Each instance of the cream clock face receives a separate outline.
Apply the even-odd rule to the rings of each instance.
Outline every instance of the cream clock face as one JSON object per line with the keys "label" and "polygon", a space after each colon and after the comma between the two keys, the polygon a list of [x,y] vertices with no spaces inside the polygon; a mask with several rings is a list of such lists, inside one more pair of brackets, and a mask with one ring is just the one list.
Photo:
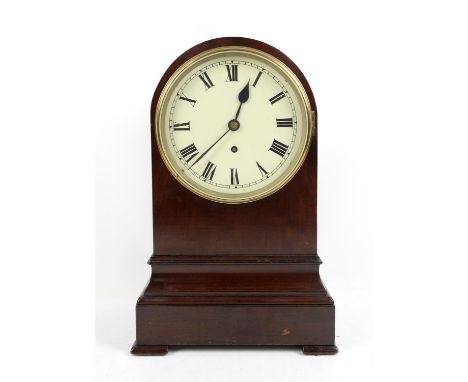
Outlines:
{"label": "cream clock face", "polygon": [[228,203],[246,203],[265,197],[281,189],[296,173],[306,156],[313,130],[313,117],[308,98],[302,86],[290,69],[275,58],[263,52],[244,47],[227,47],[207,51],[193,58],[180,67],[167,82],[157,103],[155,116],[156,136],[160,153],[167,167],[181,184],[198,195],[214,201]]}

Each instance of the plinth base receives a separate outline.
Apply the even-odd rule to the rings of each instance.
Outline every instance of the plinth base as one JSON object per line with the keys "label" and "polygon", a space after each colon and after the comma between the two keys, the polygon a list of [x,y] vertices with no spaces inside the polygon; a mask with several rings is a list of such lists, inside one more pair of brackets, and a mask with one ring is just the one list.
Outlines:
{"label": "plinth base", "polygon": [[147,287],[137,302],[136,311],[136,341],[132,349],[134,355],[165,355],[170,346],[301,346],[304,354],[318,355],[333,354],[337,352],[335,344],[335,309],[333,300],[321,282],[318,272],[320,261],[317,256],[302,256],[293,263],[278,256],[272,257],[259,264],[258,258],[244,258],[240,264],[226,264],[231,258],[215,260],[210,265],[190,263],[186,257],[183,264],[168,261],[164,258],[152,258],[153,274]]}

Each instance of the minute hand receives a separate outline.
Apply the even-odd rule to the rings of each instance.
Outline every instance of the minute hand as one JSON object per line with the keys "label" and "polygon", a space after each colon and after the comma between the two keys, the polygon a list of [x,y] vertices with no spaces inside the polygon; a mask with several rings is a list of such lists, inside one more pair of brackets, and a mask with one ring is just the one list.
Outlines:
{"label": "minute hand", "polygon": [[229,129],[219,138],[206,150],[203,153],[189,168],[193,167],[193,166],[201,160],[216,144],[230,131],[232,131]]}

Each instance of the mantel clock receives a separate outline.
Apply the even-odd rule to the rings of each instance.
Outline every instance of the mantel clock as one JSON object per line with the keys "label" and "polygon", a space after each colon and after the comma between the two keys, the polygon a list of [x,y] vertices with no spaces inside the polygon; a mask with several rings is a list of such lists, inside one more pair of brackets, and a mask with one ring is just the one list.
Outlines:
{"label": "mantel clock", "polygon": [[319,274],[320,259],[317,254],[317,110],[312,92],[303,74],[289,58],[270,45],[247,38],[219,38],[202,43],[186,51],[167,69],[155,91],[151,108],[154,252],[149,261],[152,268],[151,277],[136,306],[137,337],[131,353],[141,355],[164,355],[170,346],[223,345],[255,345],[302,346],[305,354],[336,354],[334,327],[334,302],[322,283]]}

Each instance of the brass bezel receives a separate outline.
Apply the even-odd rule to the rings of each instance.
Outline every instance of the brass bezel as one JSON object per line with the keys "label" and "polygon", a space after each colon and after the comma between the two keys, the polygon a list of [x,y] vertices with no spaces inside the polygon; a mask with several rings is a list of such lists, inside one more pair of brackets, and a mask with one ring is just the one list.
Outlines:
{"label": "brass bezel", "polygon": [[[292,179],[304,162],[310,147],[312,138],[315,134],[315,111],[312,111],[310,102],[306,92],[302,84],[290,68],[280,60],[274,56],[261,50],[244,46],[231,45],[209,49],[196,55],[183,63],[171,76],[166,82],[157,102],[155,113],[155,133],[158,149],[165,165],[178,182],[187,189],[197,195],[205,199],[219,203],[230,204],[236,204],[249,203],[262,199],[271,195],[283,188]],[[161,112],[163,108],[164,102],[171,86],[184,71],[194,63],[203,59],[208,56],[222,52],[227,53],[240,51],[257,55],[270,62],[277,67],[291,80],[291,86],[295,86],[301,99],[306,114],[305,119],[307,125],[306,130],[306,139],[304,147],[296,163],[292,169],[282,180],[265,191],[249,197],[232,199],[220,197],[216,197],[208,194],[195,187],[184,179],[179,172],[172,164],[165,149],[161,135],[162,133],[160,126],[164,125],[163,117]]]}

